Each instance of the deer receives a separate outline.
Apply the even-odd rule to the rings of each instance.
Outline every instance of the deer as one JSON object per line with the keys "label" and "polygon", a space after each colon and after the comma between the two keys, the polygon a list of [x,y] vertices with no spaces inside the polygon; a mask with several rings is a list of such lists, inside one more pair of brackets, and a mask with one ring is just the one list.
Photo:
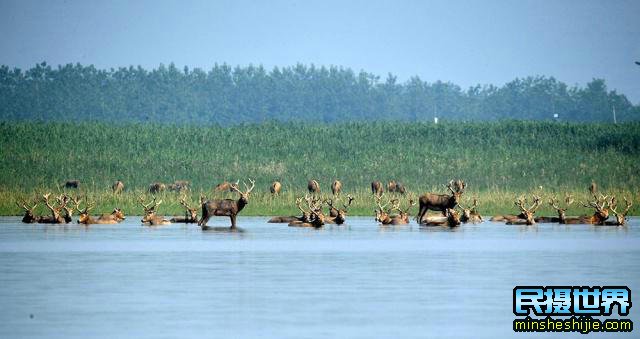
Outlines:
{"label": "deer", "polygon": [[393,193],[396,192],[397,188],[397,184],[395,180],[390,180],[387,186],[387,190],[389,193]]}
{"label": "deer", "polygon": [[37,200],[31,207],[24,199],[19,200],[21,201],[16,201],[16,205],[21,208],[25,210],[22,220],[23,223],[34,223],[38,222],[38,218],[34,213],[35,208],[36,208],[38,204]]}
{"label": "deer", "polygon": [[231,185],[232,184],[226,181],[224,181],[215,186],[213,190],[216,192],[220,192],[227,191],[232,192]]}
{"label": "deer", "polygon": [[615,226],[624,226],[626,223],[626,216],[632,206],[632,202],[631,202],[625,197],[623,197],[626,206],[623,212],[619,212],[616,210],[618,206],[617,207],[617,202],[614,197],[611,199],[610,208],[616,218],[616,221],[606,221],[604,225]]}
{"label": "deer", "polygon": [[239,179],[235,184],[231,184],[231,190],[237,192],[240,196],[238,200],[226,199],[218,199],[206,201],[202,205],[202,216],[198,223],[198,224],[204,230],[208,229],[207,223],[211,216],[226,216],[230,217],[231,224],[230,229],[236,229],[236,219],[239,212],[248,204],[248,200],[251,192],[255,186],[255,181],[251,179],[248,180],[252,183],[250,188],[245,182],[244,184],[246,191],[241,191],[238,187]]}
{"label": "deer", "polygon": [[331,187],[332,193],[335,196],[341,193],[342,189],[342,183],[338,180],[334,180]]}
{"label": "deer", "polygon": [[559,204],[559,199],[554,196],[549,199],[549,205],[557,211],[559,217],[540,217],[534,219],[538,223],[546,223],[550,222],[563,224],[572,223],[573,220],[579,218],[566,218],[566,211],[571,205],[574,202],[573,197],[567,194],[565,197],[565,204],[562,208]]}
{"label": "deer", "polygon": [[62,187],[68,189],[72,189],[70,188],[76,189],[80,188],[80,182],[81,181],[73,179],[75,180],[67,180],[61,185]]}
{"label": "deer", "polygon": [[588,201],[582,205],[585,207],[590,207],[595,209],[593,216],[582,216],[584,223],[598,225],[604,225],[609,216],[609,210],[607,206],[607,203],[611,204],[611,202],[607,200],[608,196],[600,194],[599,198],[595,193],[593,193],[594,201]]}
{"label": "deer", "polygon": [[171,223],[198,223],[197,212],[197,208],[191,207],[186,201],[186,196],[182,195],[179,202],[185,209],[185,216],[177,216],[170,219]]}
{"label": "deer", "polygon": [[416,205],[416,203],[413,198],[409,198],[407,207],[404,209],[400,208],[400,203],[398,199],[394,204],[393,203],[392,210],[398,211],[398,217],[402,223],[407,224],[409,223],[409,211],[412,207]]}
{"label": "deer", "polygon": [[296,200],[297,204],[299,208],[303,213],[303,218],[308,214],[308,219],[304,221],[294,221],[288,224],[288,226],[293,227],[309,227],[320,228],[324,226],[326,219],[322,211],[322,203],[320,198],[314,196],[310,196],[306,195],[304,199],[306,200],[309,211],[307,213],[301,206],[302,198]]}
{"label": "deer", "polygon": [[534,225],[536,222],[534,217],[536,210],[540,207],[541,203],[541,199],[538,195],[533,197],[533,204],[528,208],[525,207],[526,202],[526,198],[522,196],[513,203],[521,210],[521,214],[525,218],[520,218],[507,221],[506,225]]}
{"label": "deer", "polygon": [[171,191],[180,192],[187,191],[189,190],[190,182],[186,180],[176,180],[176,181],[168,186],[168,190]]}
{"label": "deer", "polygon": [[444,217],[447,215],[446,209],[454,209],[460,201],[466,185],[463,180],[457,180],[455,183],[452,179],[446,186],[452,195],[428,193],[422,195],[419,199],[419,212],[417,216],[417,222],[420,223],[428,210],[438,211],[442,211]]}
{"label": "deer", "polygon": [[444,226],[455,227],[460,226],[461,222],[460,217],[458,213],[455,209],[451,208],[447,208],[445,211],[445,216],[429,216],[425,218],[420,224],[422,226]]}
{"label": "deer", "polygon": [[117,217],[102,217],[104,216],[96,217],[92,217],[89,213],[95,206],[95,204],[87,202],[83,210],[80,206],[82,200],[72,199],[75,205],[75,208],[79,211],[78,223],[87,225],[94,224],[116,224],[123,220],[121,220]]}
{"label": "deer", "polygon": [[282,185],[280,182],[276,181],[275,181],[271,184],[270,189],[271,194],[276,196],[279,195],[280,191],[281,191]]}
{"label": "deer", "polygon": [[462,215],[460,217],[460,221],[463,223],[479,223],[483,222],[483,219],[477,209],[477,198],[474,197],[473,201],[473,205],[470,207],[465,207],[460,204],[457,204],[461,207],[462,211]]}
{"label": "deer", "polygon": [[47,193],[42,196],[44,202],[46,207],[51,211],[51,216],[47,217],[39,217],[38,220],[39,223],[60,224],[67,223],[68,218],[66,218],[60,214],[63,209],[65,209],[67,203],[69,199],[66,195],[63,195],[56,197],[56,202],[57,206],[55,207],[50,204],[49,200],[51,193]]}
{"label": "deer", "polygon": [[270,219],[267,223],[288,223],[301,222],[306,223],[310,222],[310,216],[308,212],[303,209],[301,205],[303,201],[302,197],[295,199],[297,208],[302,212],[301,217],[295,216],[276,216]]}
{"label": "deer", "polygon": [[[379,222],[383,225],[400,225],[409,223],[405,219],[398,215],[391,215],[391,213],[394,208],[398,203],[398,199],[394,199],[388,200],[383,206],[381,203],[382,198],[384,194],[374,196],[377,207],[374,211],[375,215],[375,221]],[[388,209],[384,208],[391,203],[392,207]]]}
{"label": "deer", "polygon": [[123,192],[125,187],[123,182],[119,180],[116,180],[112,185],[112,187],[111,187],[114,194],[119,194]]}
{"label": "deer", "polygon": [[148,189],[149,193],[154,194],[156,194],[162,192],[166,189],[166,185],[164,183],[158,182],[153,182],[155,183],[151,183]]}
{"label": "deer", "polygon": [[346,216],[349,208],[354,198],[349,195],[347,196],[348,202],[347,204],[342,203],[342,208],[336,208],[333,204],[333,200],[331,199],[325,200],[325,202],[330,208],[330,214],[329,218],[336,224],[341,225],[346,221]]}
{"label": "deer", "polygon": [[156,201],[156,197],[154,195],[152,203],[145,204],[144,198],[141,195],[139,198],[140,203],[143,207],[144,211],[144,215],[140,222],[144,225],[151,226],[168,225],[172,223],[163,217],[156,214],[156,208],[164,201]]}
{"label": "deer", "polygon": [[380,196],[384,193],[384,189],[382,183],[382,182],[376,180],[371,183],[371,190],[373,195]]}
{"label": "deer", "polygon": [[315,179],[312,179],[308,181],[308,186],[307,186],[309,193],[316,194],[314,193],[319,193],[321,192],[319,184]]}

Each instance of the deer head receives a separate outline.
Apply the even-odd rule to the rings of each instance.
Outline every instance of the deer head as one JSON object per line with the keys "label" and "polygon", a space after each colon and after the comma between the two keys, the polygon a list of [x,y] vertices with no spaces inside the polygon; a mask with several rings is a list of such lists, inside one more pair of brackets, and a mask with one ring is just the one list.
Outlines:
{"label": "deer head", "polygon": [[95,205],[96,204],[87,202],[84,209],[80,208],[81,200],[75,199],[73,201],[75,205],[76,210],[79,212],[78,223],[87,223],[90,219],[91,218],[89,212],[90,210],[94,209]]}
{"label": "deer head", "polygon": [[451,198],[453,199],[454,205],[459,203],[461,200],[462,195],[466,186],[466,184],[461,180],[456,180],[455,183],[452,179],[446,186],[447,188],[451,193]]}
{"label": "deer head", "polygon": [[593,193],[594,201],[588,201],[587,203],[583,203],[583,207],[590,207],[595,210],[592,221],[597,224],[603,223],[609,216],[609,210],[606,204],[610,203],[607,196],[601,194],[598,196]]}
{"label": "deer head", "polygon": [[566,211],[574,201],[571,195],[567,194],[565,197],[565,206],[560,208],[559,204],[559,200],[555,197],[550,198],[549,203],[558,213],[558,217],[562,223],[565,219],[565,213]]}
{"label": "deer head", "polygon": [[156,201],[156,197],[154,195],[153,200],[153,201],[147,204],[145,204],[145,200],[143,196],[139,196],[139,201],[140,203],[143,207],[144,211],[144,215],[142,220],[143,224],[144,222],[148,222],[149,220],[154,218],[156,213],[156,209],[162,202],[162,200],[158,201]]}
{"label": "deer head", "polygon": [[18,200],[20,201],[16,201],[16,205],[21,208],[24,209],[25,213],[22,220],[25,223],[31,223],[35,221],[36,217],[34,213],[35,208],[37,207],[38,203],[36,200],[32,206],[31,206],[23,199]]}
{"label": "deer head", "polygon": [[186,202],[186,195],[182,195],[180,201],[179,201],[181,205],[185,208],[185,216],[190,219],[193,220],[197,219],[197,208],[194,208],[189,205],[190,204]]}
{"label": "deer head", "polygon": [[632,206],[632,202],[628,201],[626,197],[623,197],[624,200],[626,205],[625,209],[623,212],[619,212],[616,210],[618,206],[617,207],[617,202],[614,197],[611,200],[610,206],[610,210],[615,214],[616,220],[617,225],[624,225],[626,222],[626,216]]}
{"label": "deer head", "polygon": [[526,202],[526,198],[522,196],[515,201],[515,205],[519,208],[526,221],[526,225],[531,225],[535,224],[534,216],[535,212],[539,207],[542,199],[538,196],[533,196],[533,204],[528,208],[525,207]]}
{"label": "deer head", "polygon": [[244,181],[243,184],[244,185],[246,190],[244,192],[239,189],[238,184],[239,184],[239,180],[235,183],[230,185],[230,190],[236,192],[240,194],[240,196],[239,200],[246,204],[248,203],[248,199],[250,195],[251,192],[255,186],[255,181],[251,179],[248,179],[251,184],[250,188]]}

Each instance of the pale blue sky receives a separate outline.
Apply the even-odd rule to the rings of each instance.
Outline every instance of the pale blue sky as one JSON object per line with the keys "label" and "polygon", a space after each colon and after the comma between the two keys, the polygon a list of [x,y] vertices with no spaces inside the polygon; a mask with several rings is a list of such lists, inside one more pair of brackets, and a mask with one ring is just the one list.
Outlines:
{"label": "pale blue sky", "polygon": [[395,73],[402,81],[415,74],[428,81],[445,80],[467,87],[479,83],[500,85],[517,77],[532,75],[552,76],[571,85],[582,85],[594,78],[604,78],[610,88],[625,94],[636,104],[640,103],[640,67],[633,62],[640,59],[640,1],[551,1],[206,1],[0,1],[0,64],[27,68],[42,60],[55,65],[69,62],[95,65],[100,68],[139,65],[149,68],[173,62],[178,66],[209,68],[216,62],[235,65],[262,64],[267,67],[293,65],[297,62],[320,65],[337,65],[372,72],[385,77],[387,72]]}

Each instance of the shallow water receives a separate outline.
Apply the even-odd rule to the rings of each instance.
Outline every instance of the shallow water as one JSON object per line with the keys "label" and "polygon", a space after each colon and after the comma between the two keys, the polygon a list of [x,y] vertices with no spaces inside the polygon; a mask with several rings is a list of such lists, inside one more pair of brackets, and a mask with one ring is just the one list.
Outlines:
{"label": "shallow water", "polygon": [[[512,289],[517,285],[628,285],[633,294],[640,289],[640,218],[632,218],[627,227],[600,227],[585,225],[540,224],[536,226],[511,226],[488,222],[456,228],[406,226],[380,227],[370,218],[349,218],[347,226],[327,226],[321,230],[288,227],[284,224],[266,224],[267,217],[240,217],[238,223],[245,233],[203,232],[195,225],[175,225],[152,228],[140,226],[137,217],[130,217],[122,225],[22,225],[19,218],[0,218],[0,338],[42,337],[67,338],[106,337],[166,338],[203,336],[221,338],[315,338],[338,337],[363,338],[398,337],[547,337],[540,334],[517,334],[512,331]],[[209,225],[228,225],[228,217],[210,220]],[[630,318],[640,325],[637,306],[631,308]],[[629,333],[612,333],[609,337],[635,337],[636,331]]]}

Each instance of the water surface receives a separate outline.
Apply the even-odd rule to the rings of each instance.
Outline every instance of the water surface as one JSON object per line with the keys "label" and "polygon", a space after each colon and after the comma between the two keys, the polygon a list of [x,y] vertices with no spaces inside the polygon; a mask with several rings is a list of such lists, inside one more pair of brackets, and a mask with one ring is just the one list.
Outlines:
{"label": "water surface", "polygon": [[[440,227],[421,228],[416,226],[379,227],[371,218],[350,217],[346,226],[329,226],[319,230],[288,227],[284,224],[266,224],[267,217],[240,217],[238,223],[245,233],[203,232],[195,225],[175,225],[152,228],[140,226],[138,217],[129,217],[125,223],[117,225],[25,225],[17,218],[0,218],[0,338],[82,338],[93,337],[178,338],[203,336],[221,338],[318,338],[337,337],[362,338],[485,337],[545,337],[550,335],[512,333],[512,288],[517,285],[628,285],[634,293],[640,290],[640,219],[634,217],[626,227],[600,227],[585,225],[540,224],[536,226],[510,226],[489,222],[452,229]],[[634,337],[637,331],[625,334],[595,334],[599,337]],[[228,217],[210,220],[209,225],[228,225]],[[638,310],[633,306],[629,317],[639,325]]]}

